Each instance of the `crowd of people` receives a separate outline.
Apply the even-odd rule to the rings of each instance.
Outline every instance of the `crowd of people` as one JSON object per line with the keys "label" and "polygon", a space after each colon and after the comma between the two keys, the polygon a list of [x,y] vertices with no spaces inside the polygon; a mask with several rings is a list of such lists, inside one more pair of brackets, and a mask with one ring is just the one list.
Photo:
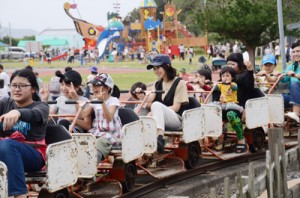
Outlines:
{"label": "crowd of people", "polygon": [[[45,142],[47,124],[60,124],[68,130],[74,118],[64,117],[54,120],[49,118],[49,114],[76,114],[79,108],[83,108],[73,128],[73,133],[91,133],[97,137],[97,145],[98,161],[105,159],[114,145],[120,143],[122,124],[118,112],[122,105],[119,100],[120,91],[109,74],[99,72],[95,65],[90,68],[90,74],[87,78],[87,84],[83,86],[82,75],[71,67],[66,67],[64,72],[56,71],[48,86],[40,85],[38,74],[33,72],[32,68],[28,67],[16,71],[10,76],[4,71],[4,67],[0,64],[0,160],[8,166],[8,188],[9,196],[16,197],[26,197],[27,190],[24,173],[41,170],[45,164],[45,153],[47,146]],[[221,106],[223,113],[223,120],[230,123],[237,136],[236,153],[244,153],[247,149],[247,143],[244,136],[242,124],[244,117],[245,102],[249,99],[262,96],[270,87],[262,82],[273,83],[280,76],[283,82],[290,83],[290,94],[284,94],[285,107],[292,106],[292,112],[287,113],[288,117],[299,122],[300,108],[300,70],[299,66],[300,60],[300,40],[291,45],[291,58],[293,62],[281,75],[276,69],[276,56],[268,54],[262,58],[262,70],[256,73],[250,62],[244,61],[243,55],[239,52],[230,54],[226,57],[227,65],[221,69],[219,82],[212,82],[212,71],[205,67],[201,67],[194,76],[187,74],[185,68],[180,69],[180,75],[173,66],[169,55],[159,54],[154,54],[146,67],[147,71],[151,69],[158,79],[150,89],[142,82],[136,82],[130,89],[131,96],[129,101],[144,101],[143,106],[136,104],[126,106],[135,110],[140,108],[139,115],[153,116],[157,124],[157,153],[164,153],[165,140],[163,135],[166,130],[177,130],[181,129],[182,113],[189,108],[189,90],[204,91],[200,96],[199,102],[203,102],[208,91],[214,90],[211,104]],[[102,100],[102,104],[81,104],[92,100]],[[76,104],[66,105],[65,101],[81,101]],[[47,100],[56,100],[57,104],[51,105],[47,104]],[[153,91],[146,95],[147,90]],[[254,86],[259,83],[259,89]]]}

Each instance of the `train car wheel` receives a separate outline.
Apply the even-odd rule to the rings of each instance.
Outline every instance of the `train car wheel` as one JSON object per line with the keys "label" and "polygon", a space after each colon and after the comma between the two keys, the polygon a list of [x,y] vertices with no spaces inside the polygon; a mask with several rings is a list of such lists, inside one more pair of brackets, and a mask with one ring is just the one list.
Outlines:
{"label": "train car wheel", "polygon": [[199,142],[194,142],[189,144],[188,153],[188,159],[184,161],[186,169],[189,169],[187,170],[194,168],[197,164],[199,160],[200,150],[198,143]]}
{"label": "train car wheel", "polygon": [[135,180],[137,173],[136,167],[134,162],[130,162],[125,165],[125,182],[122,182],[123,190],[123,192],[127,192],[131,191],[134,187],[135,183]]}
{"label": "train car wheel", "polygon": [[263,149],[264,149],[265,145],[265,133],[263,129],[263,128],[259,127],[261,128],[257,128],[253,130],[252,135],[252,144],[249,144],[249,148],[250,152],[254,153]]}
{"label": "train car wheel", "polygon": [[69,197],[69,192],[67,188],[64,188],[64,189],[57,191],[53,193],[48,192],[46,189],[42,189],[39,193],[38,198],[69,198],[70,196]]}

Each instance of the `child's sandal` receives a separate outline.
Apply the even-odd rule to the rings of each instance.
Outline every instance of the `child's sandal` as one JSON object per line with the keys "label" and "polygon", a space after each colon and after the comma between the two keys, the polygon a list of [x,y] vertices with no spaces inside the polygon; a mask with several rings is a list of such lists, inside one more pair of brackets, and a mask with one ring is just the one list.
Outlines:
{"label": "child's sandal", "polygon": [[236,151],[234,152],[239,153],[245,153],[247,148],[246,142],[245,144],[237,144],[236,147]]}

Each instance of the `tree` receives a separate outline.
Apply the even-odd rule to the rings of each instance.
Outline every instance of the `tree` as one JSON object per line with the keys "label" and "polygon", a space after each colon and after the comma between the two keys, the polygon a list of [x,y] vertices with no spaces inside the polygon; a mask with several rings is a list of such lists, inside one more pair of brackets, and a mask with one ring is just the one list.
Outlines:
{"label": "tree", "polygon": [[278,38],[279,36],[277,14],[277,7],[276,0],[221,0],[223,1],[215,0],[207,1],[206,8],[196,16],[199,27],[204,27],[209,32],[215,32],[225,36],[228,38],[237,39],[243,43],[247,49],[251,63],[255,66],[255,58],[254,53],[256,47],[264,45]]}

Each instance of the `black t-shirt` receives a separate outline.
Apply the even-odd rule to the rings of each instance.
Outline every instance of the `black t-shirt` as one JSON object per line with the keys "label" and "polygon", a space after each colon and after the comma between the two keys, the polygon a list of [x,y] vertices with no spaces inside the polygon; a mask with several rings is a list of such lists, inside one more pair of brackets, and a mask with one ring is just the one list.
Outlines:
{"label": "black t-shirt", "polygon": [[0,116],[14,109],[17,109],[21,114],[20,118],[19,119],[12,129],[8,131],[3,131],[3,127],[1,122],[0,125],[0,137],[6,137],[11,135],[12,133],[17,131],[22,133],[25,137],[27,141],[37,141],[45,138],[46,132],[46,128],[48,120],[49,112],[49,107],[47,103],[34,101],[34,102],[25,108],[21,108],[17,107],[16,103],[10,98],[5,98],[1,100],[0,101]]}
{"label": "black t-shirt", "polygon": [[250,71],[246,70],[242,72],[237,74],[236,73],[235,80],[236,82],[238,87],[237,96],[239,104],[240,105],[244,107],[245,107],[245,104],[248,99],[252,98],[252,94],[254,91],[254,79],[253,70]]}

